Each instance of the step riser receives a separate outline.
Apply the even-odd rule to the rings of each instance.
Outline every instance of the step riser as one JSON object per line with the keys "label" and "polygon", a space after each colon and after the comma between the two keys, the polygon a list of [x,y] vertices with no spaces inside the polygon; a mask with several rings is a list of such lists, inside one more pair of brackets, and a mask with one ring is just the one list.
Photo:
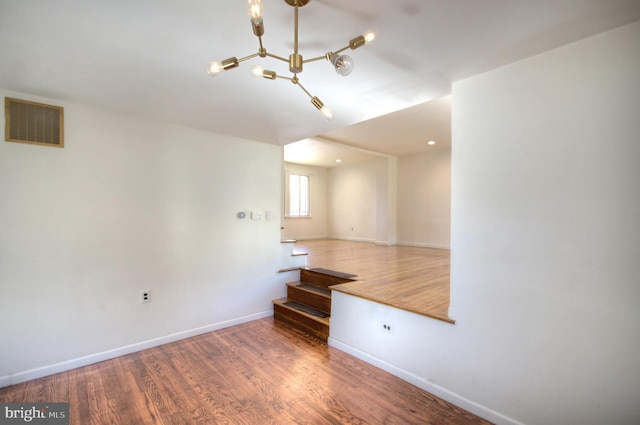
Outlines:
{"label": "step riser", "polygon": [[329,314],[331,313],[331,298],[299,288],[295,286],[287,286],[287,297],[290,299],[310,306]]}
{"label": "step riser", "polygon": [[308,333],[322,340],[326,341],[329,336],[329,326],[323,324],[313,320],[295,310],[289,309],[278,304],[274,304],[274,319],[284,322],[298,329]]}
{"label": "step riser", "polygon": [[[274,300],[274,319],[314,336],[326,342],[329,336],[330,322],[329,317],[322,318],[316,317],[316,313],[330,315],[331,311],[331,295],[329,287],[340,284],[354,281],[353,275],[321,269],[314,269],[300,268],[300,282],[292,282],[287,284],[287,298]],[[294,303],[303,304],[296,307]]]}
{"label": "step riser", "polygon": [[305,269],[301,269],[300,274],[300,281],[306,283],[326,288],[335,285],[353,281],[353,279],[343,278],[335,276],[332,276],[317,272]]}

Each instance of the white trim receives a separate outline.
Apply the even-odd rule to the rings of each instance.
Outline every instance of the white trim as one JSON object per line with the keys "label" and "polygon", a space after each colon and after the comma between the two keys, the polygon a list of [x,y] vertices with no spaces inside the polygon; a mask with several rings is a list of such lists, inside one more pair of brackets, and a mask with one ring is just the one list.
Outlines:
{"label": "white trim", "polygon": [[441,249],[445,249],[450,250],[450,245],[434,244],[429,243],[413,242],[405,242],[399,241],[398,240],[397,245],[405,246],[420,247],[428,248]]}
{"label": "white trim", "polygon": [[376,240],[374,239],[360,238],[344,237],[332,236],[328,236],[327,239],[342,240],[348,241],[363,242],[376,243]]}
{"label": "white trim", "polygon": [[208,325],[193,329],[175,333],[145,341],[86,356],[13,374],[0,377],[0,388],[43,377],[63,372],[77,368],[129,354],[176,341],[222,329],[244,323],[272,316],[274,312],[271,310],[253,314]]}
{"label": "white trim", "polygon": [[336,348],[389,373],[426,391],[472,413],[498,425],[526,425],[521,422],[515,420],[491,409],[467,399],[449,390],[412,373],[404,370],[375,357],[370,355],[329,336],[328,341],[329,346]]}
{"label": "white trim", "polygon": [[392,243],[388,241],[375,241],[376,246],[377,245],[384,246],[393,246],[397,245],[396,243]]}
{"label": "white trim", "polygon": [[[344,237],[330,236],[326,235],[324,236],[293,237],[293,239],[301,241],[308,240],[320,240],[324,239],[339,240],[374,243],[378,245],[389,246],[403,246],[420,247],[438,249],[442,249],[451,250],[449,245],[432,244],[426,243],[398,242],[394,244],[386,241],[377,241],[372,239],[354,238]],[[291,218],[306,218],[304,217],[288,217]]]}
{"label": "white trim", "polygon": [[317,236],[299,237],[292,238],[295,239],[296,241],[315,240],[319,240],[330,239],[329,237],[325,235],[326,236]]}

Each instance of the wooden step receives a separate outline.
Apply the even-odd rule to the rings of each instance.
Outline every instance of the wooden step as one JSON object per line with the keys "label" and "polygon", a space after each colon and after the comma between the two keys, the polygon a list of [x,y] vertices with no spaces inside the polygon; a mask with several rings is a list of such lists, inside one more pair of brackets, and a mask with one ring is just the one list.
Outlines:
{"label": "wooden step", "polygon": [[328,314],[331,314],[331,291],[325,288],[299,282],[292,282],[287,284],[287,295],[290,300],[294,300],[310,306]]}
{"label": "wooden step", "polygon": [[[285,304],[286,303],[297,302],[288,298],[283,298],[273,301],[274,309],[274,319],[287,323],[293,327],[308,333],[324,341],[328,340],[329,334],[330,317],[319,317],[301,310]],[[317,314],[324,313],[316,309]],[[306,308],[314,308],[307,305]]]}
{"label": "wooden step", "polygon": [[273,300],[274,310],[274,319],[284,322],[324,341],[328,340],[329,334],[331,303],[331,286],[354,281],[356,276],[351,274],[319,268],[312,268],[302,267],[300,271],[300,281],[287,283],[287,298]]}
{"label": "wooden step", "polygon": [[356,275],[318,268],[302,268],[300,274],[300,281],[306,283],[326,288],[335,285],[354,281],[356,276]]}

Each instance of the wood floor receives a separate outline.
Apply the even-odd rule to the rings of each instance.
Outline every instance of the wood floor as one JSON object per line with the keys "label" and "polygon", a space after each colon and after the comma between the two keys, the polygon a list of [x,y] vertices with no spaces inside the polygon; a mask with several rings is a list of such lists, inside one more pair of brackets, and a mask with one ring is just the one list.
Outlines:
{"label": "wood floor", "polygon": [[301,333],[266,318],[157,347],[55,375],[0,389],[0,402],[70,402],[70,425],[116,425],[273,424],[431,424],[437,425],[489,424],[479,418],[370,365]]}
{"label": "wood floor", "polygon": [[435,249],[418,247],[377,245],[373,243],[357,242],[338,240],[311,240],[295,242],[296,251],[308,252],[307,263],[308,267],[319,267],[357,275],[356,281],[332,287],[332,289],[444,321],[455,323],[448,316],[448,311],[450,296],[450,251],[445,249]]}

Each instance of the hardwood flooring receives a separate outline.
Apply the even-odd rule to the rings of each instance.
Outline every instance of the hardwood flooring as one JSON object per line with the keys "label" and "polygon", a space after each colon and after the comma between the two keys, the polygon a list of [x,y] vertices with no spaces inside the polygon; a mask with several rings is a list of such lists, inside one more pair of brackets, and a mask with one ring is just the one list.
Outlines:
{"label": "hardwood flooring", "polygon": [[364,362],[267,318],[172,343],[47,377],[0,389],[0,402],[70,402],[70,425],[141,425],[248,424],[431,424],[436,425],[489,424],[483,420]]}
{"label": "hardwood flooring", "polygon": [[402,246],[383,246],[372,243],[337,240],[309,240],[295,242],[296,251],[304,251],[308,252],[307,263],[308,267],[320,267],[357,275],[356,281],[332,287],[335,290],[447,322],[454,323],[448,316],[448,311],[450,296],[450,250]]}

